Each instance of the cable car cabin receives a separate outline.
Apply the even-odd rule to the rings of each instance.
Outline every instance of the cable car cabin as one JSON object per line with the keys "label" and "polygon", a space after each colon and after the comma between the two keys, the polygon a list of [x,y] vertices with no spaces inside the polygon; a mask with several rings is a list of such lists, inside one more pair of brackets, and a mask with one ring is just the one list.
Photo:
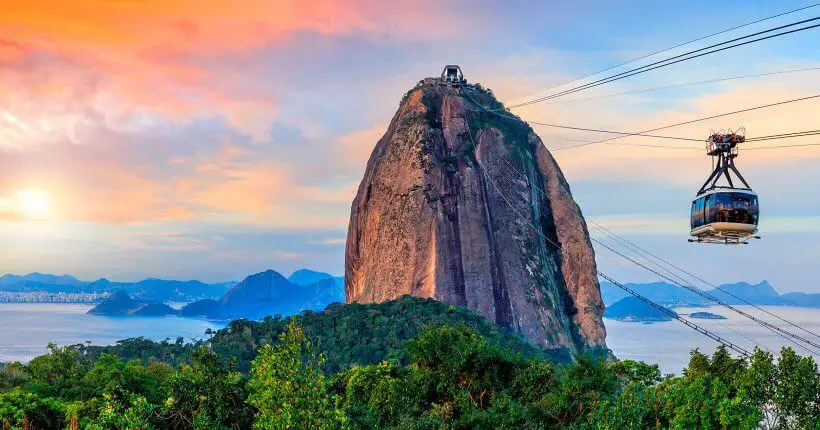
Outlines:
{"label": "cable car cabin", "polygon": [[[707,154],[713,158],[713,171],[696,195],[691,207],[690,232],[690,242],[733,244],[745,244],[749,238],[757,238],[759,215],[758,195],[753,191],[736,167],[734,161],[738,156],[737,146],[745,141],[745,129],[741,128],[736,131],[728,130],[728,133],[712,132],[707,140]],[[723,177],[729,186],[719,186],[718,181]],[[742,186],[735,187],[735,181],[739,181]]]}
{"label": "cable car cabin", "polygon": [[701,242],[721,242],[729,244],[740,244],[758,232],[759,208],[758,197],[755,191],[722,187],[709,190],[699,195],[692,203],[690,224],[692,241]]}

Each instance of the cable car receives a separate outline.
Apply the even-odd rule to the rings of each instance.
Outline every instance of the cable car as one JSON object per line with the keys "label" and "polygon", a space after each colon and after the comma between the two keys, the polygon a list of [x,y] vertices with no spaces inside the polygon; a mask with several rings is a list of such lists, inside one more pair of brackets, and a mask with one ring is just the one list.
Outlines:
{"label": "cable car", "polygon": [[[690,242],[728,244],[748,244],[749,239],[758,237],[759,205],[758,196],[751,188],[735,166],[734,161],[738,154],[737,146],[745,141],[745,130],[742,128],[736,131],[720,132],[712,132],[707,140],[707,155],[712,157],[714,170],[698,192],[692,203],[690,222]],[[718,186],[718,180],[725,178],[729,186]],[[743,187],[735,186],[733,174]]]}

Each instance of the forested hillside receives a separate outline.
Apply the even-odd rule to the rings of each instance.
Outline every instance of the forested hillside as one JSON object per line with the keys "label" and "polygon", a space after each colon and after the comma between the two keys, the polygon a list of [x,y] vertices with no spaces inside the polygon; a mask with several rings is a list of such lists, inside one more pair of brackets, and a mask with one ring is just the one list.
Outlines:
{"label": "forested hillside", "polygon": [[[537,358],[548,358],[553,361],[568,362],[572,359],[566,350],[545,351],[528,344],[518,335],[506,332],[465,308],[448,305],[434,300],[406,296],[399,299],[376,304],[332,304],[323,312],[304,312],[291,318],[269,317],[261,321],[234,320],[224,329],[215,332],[208,343],[213,351],[224,357],[232,357],[240,370],[247,371],[259,348],[270,343],[275,343],[291,319],[295,320],[303,329],[312,342],[316,351],[326,357],[325,370],[333,372],[352,366],[376,363],[389,358],[400,358],[402,345],[415,336],[426,326],[457,323],[466,325],[493,343],[497,343],[510,351]],[[126,360],[139,359],[146,363],[153,358],[176,364],[183,361],[202,344],[184,344],[180,342],[154,342],[143,339],[128,339],[108,347],[76,347],[93,358],[103,353],[114,354]]]}
{"label": "forested hillside", "polygon": [[693,350],[689,366],[681,377],[662,376],[656,366],[632,361],[607,361],[581,355],[570,363],[556,363],[518,338],[501,332],[466,310],[426,300],[405,298],[378,305],[338,305],[321,314],[310,313],[288,319],[272,318],[260,323],[237,320],[214,336],[210,345],[191,345],[130,340],[110,349],[50,346],[50,352],[26,364],[12,363],[0,368],[0,429],[179,429],[320,428],[325,429],[444,428],[597,428],[604,429],[669,428],[816,428],[820,423],[820,381],[816,363],[785,348],[778,358],[758,349],[750,359],[735,359],[723,348],[710,357]]}

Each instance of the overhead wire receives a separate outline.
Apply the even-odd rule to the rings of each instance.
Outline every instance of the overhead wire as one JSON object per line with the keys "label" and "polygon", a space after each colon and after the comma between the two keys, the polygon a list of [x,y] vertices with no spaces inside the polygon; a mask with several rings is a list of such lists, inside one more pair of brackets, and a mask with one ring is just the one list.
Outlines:
{"label": "overhead wire", "polygon": [[781,145],[764,147],[744,148],[739,149],[742,151],[765,150],[777,149],[786,148],[805,147],[816,146],[820,146],[820,143],[810,143],[806,144]]}
{"label": "overhead wire", "polygon": [[578,78],[563,83],[555,86],[540,90],[525,96],[519,97],[512,100],[519,100],[539,93],[548,91],[594,76],[598,74],[624,66],[658,54],[666,52],[703,40],[755,24],[815,7],[820,6],[820,2],[809,5],[762,18],[746,23],[716,32],[687,41],[668,48],[657,50],[653,52],[621,63]]}
{"label": "overhead wire", "polygon": [[[640,135],[657,131],[718,118],[761,109],[820,98],[820,94],[797,98],[753,107],[714,115],[703,117],[645,130],[635,134]],[[629,136],[627,135],[620,135],[591,142],[587,142],[575,145],[555,149],[552,151],[572,149],[606,142]],[[492,113],[498,115],[497,113],[491,112]],[[507,117],[512,119],[514,117]]]}
{"label": "overhead wire", "polygon": [[786,138],[797,138],[801,137],[814,136],[820,134],[820,130],[809,130],[805,131],[788,133],[784,133],[766,136],[755,137],[747,138],[744,142],[754,142],[761,141],[774,140]]}
{"label": "overhead wire", "polygon": [[[527,121],[527,123],[537,125],[566,129],[585,131],[591,131],[614,134],[617,136],[591,141],[584,141],[577,144],[558,148],[551,148],[552,151],[559,151],[578,148],[607,142],[625,137],[634,136],[639,136],[677,140],[704,142],[704,139],[689,138],[672,136],[666,136],[647,134],[657,131],[703,121],[787,104],[819,98],[820,94],[818,94],[753,107],[694,119],[638,132],[619,132],[608,130],[602,130],[546,123],[535,121]],[[486,113],[513,120],[521,120],[520,117],[502,114],[493,110],[484,108],[481,104],[470,95],[468,91],[463,92],[476,108],[467,107],[468,110]],[[751,141],[756,141],[778,137],[779,136],[764,136]],[[662,146],[656,146],[652,145],[650,147],[665,148]],[[626,146],[638,146],[636,145],[623,145]]]}
{"label": "overhead wire", "polygon": [[677,286],[685,289],[701,297],[718,304],[755,322],[785,340],[813,355],[820,356],[820,352],[810,349],[797,341],[801,341],[817,348],[817,344],[798,335],[796,335],[768,322],[739,309],[692,285],[688,284],[684,279],[675,273],[656,264],[644,257],[644,259],[660,269],[664,274],[657,271],[630,257],[608,245],[597,239],[591,237],[591,240],[611,252],[645,269],[667,281]]}
{"label": "overhead wire", "polygon": [[[612,252],[651,272],[660,277],[692,292],[698,295],[721,305],[767,328],[782,337],[787,336],[791,342],[813,354],[817,353],[793,341],[798,340],[808,344],[816,348],[820,348],[820,345],[768,322],[760,319],[737,308],[695,287],[677,281],[631,258],[592,237],[592,240]],[[514,170],[520,175],[529,181],[527,177],[507,162],[508,166]],[[546,196],[546,193],[538,187],[534,186],[542,195]],[[506,161],[503,157],[499,157],[495,154],[499,158]]]}
{"label": "overhead wire", "polygon": [[758,318],[696,287],[678,281],[671,277],[657,271],[615,249],[599,240],[592,238],[592,241],[612,252],[655,274],[663,279],[711,301],[719,304],[724,307],[742,315],[760,325],[789,337],[794,344],[809,352],[814,355],[820,355],[820,352],[814,351],[796,342],[799,341],[808,344],[815,348],[820,348],[820,344],[804,338],[801,336],[790,332],[764,320]]}
{"label": "overhead wire", "polygon": [[[603,277],[631,294],[691,328],[744,356],[748,358],[751,354],[746,350],[740,346],[706,329],[679,316],[672,311],[654,302],[621,284],[599,270],[597,270],[598,275]],[[491,184],[498,194],[520,219],[525,220],[530,228],[548,242],[560,249],[559,245],[545,235],[517,210],[506,197],[495,182],[482,167],[478,165],[486,180]],[[472,137],[472,133],[468,126],[468,135],[475,151],[477,147]]]}
{"label": "overhead wire", "polygon": [[[625,132],[572,126],[534,121],[527,121],[532,124],[554,128],[565,129],[569,130],[582,131],[602,133],[629,136],[647,137],[664,139],[690,141],[703,142],[703,139],[670,136],[654,135],[632,132]],[[482,112],[488,112],[510,119],[516,119],[516,118],[506,115],[499,114],[490,110],[467,107],[468,110]],[[474,104],[478,105],[475,100],[471,98]],[[581,141],[589,143],[594,141]]]}
{"label": "overhead wire", "polygon": [[820,67],[807,68],[784,70],[757,74],[745,75],[691,82],[649,88],[591,97],[567,100],[559,100],[543,103],[544,105],[563,104],[589,101],[628,95],[638,94],[657,91],[676,88],[723,82],[752,78],[794,73],[812,71],[820,71]]}
{"label": "overhead wire", "polygon": [[820,20],[820,16],[766,30],[715,44],[662,60],[632,69],[604,78],[547,96],[521,103],[511,105],[507,109],[512,109],[538,103],[619,80],[686,61],[746,45],[819,27],[820,24],[802,27],[754,39],[715,49],[716,47],[759,35],[810,22]]}
{"label": "overhead wire", "polygon": [[[734,329],[730,325],[724,324],[719,321],[715,320],[713,322],[719,325],[727,330],[732,332],[746,340],[750,342],[753,346],[772,352],[765,344],[758,343],[757,341],[744,334],[738,330]],[[673,304],[678,300],[663,289],[657,291],[663,296],[667,298]],[[611,256],[606,256],[613,260],[620,261]],[[654,299],[650,296],[646,297],[652,300]],[[689,319],[693,318],[690,314]],[[644,257],[645,261],[647,259]],[[683,317],[680,313],[681,317]]]}
{"label": "overhead wire", "polygon": [[610,276],[598,270],[598,275],[620,288],[653,307],[693,329],[740,354],[745,357],[749,357],[752,355],[749,352],[740,346],[709,331],[696,324],[681,317],[673,311],[645,297],[621,283],[615,280]]}
{"label": "overhead wire", "polygon": [[627,246],[632,248],[646,255],[703,283],[725,294],[750,306],[791,326],[814,336],[820,340],[820,335],[811,331],[757,305],[719,286],[709,282],[698,276],[653,253],[621,236],[607,228],[594,221],[589,221],[595,226],[605,232],[615,237]]}

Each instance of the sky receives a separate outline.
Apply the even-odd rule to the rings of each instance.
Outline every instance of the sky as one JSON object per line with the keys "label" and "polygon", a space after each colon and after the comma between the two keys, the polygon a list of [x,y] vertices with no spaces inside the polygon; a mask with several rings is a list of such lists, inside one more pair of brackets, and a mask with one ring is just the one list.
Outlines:
{"label": "sky", "polygon": [[[422,77],[438,75],[445,64],[460,64],[469,82],[480,82],[507,103],[616,64],[722,29],[806,5],[802,2],[624,2],[615,7],[609,2],[438,1],[392,2],[360,1],[50,1],[41,3],[2,1],[0,19],[0,273],[70,273],[82,279],[134,280],[149,277],[227,281],[270,268],[287,273],[302,266],[341,275],[350,205],[372,148],[386,129],[402,95]],[[779,290],[820,292],[813,269],[820,254],[820,146],[743,152],[737,163],[762,200],[761,240],[740,248],[688,244],[688,205],[711,168],[705,152],[605,145],[554,152],[586,217],[715,282],[770,280]],[[820,71],[811,71],[589,100],[580,99],[673,84],[790,69],[820,67],[820,30],[810,30],[689,61],[557,99],[513,111],[526,120],[621,131],[637,131],[714,114],[820,93]],[[705,138],[710,129],[745,127],[750,136],[815,129],[820,107],[816,99],[664,130],[668,135]],[[663,54],[668,55],[820,14],[819,7],[732,32]],[[549,149],[572,145],[568,139],[597,139],[602,135],[533,126]],[[653,278],[598,251],[598,265],[623,280],[652,282]],[[670,141],[629,137],[622,142],[678,145]]]}

